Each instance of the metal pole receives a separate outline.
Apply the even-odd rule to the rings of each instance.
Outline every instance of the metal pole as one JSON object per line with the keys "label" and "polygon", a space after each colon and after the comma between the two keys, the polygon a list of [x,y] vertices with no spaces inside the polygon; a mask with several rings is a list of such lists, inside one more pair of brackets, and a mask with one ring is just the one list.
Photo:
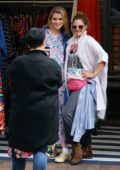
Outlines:
{"label": "metal pole", "polygon": [[0,3],[5,3],[3,4],[8,3],[13,3],[11,4],[16,3],[31,3],[42,4],[46,4],[55,3],[53,4],[58,3],[73,3],[73,1],[38,1],[34,0],[36,1],[32,0],[34,1],[0,1]]}

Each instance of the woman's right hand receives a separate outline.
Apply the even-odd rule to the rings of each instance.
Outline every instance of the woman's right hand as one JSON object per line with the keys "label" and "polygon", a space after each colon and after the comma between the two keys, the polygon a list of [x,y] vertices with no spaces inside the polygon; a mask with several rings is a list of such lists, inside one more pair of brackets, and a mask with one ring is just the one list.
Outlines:
{"label": "woman's right hand", "polygon": [[86,71],[81,72],[83,73],[81,74],[83,79],[90,79],[94,78],[94,72],[85,70]]}

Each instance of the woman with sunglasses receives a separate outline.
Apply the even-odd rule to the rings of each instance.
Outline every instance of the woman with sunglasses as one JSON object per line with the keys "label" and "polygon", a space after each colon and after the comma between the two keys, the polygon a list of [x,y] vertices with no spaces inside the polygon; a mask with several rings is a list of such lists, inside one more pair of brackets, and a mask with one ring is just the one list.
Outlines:
{"label": "woman with sunglasses", "polygon": [[63,119],[65,124],[66,138],[67,140],[72,141],[72,155],[71,164],[75,165],[79,163],[82,158],[92,158],[91,137],[90,130],[94,128],[96,118],[104,119],[105,115],[106,107],[106,96],[107,78],[108,56],[107,54],[97,41],[92,37],[87,34],[87,30],[89,23],[89,21],[85,14],[79,11],[74,17],[71,24],[71,28],[73,35],[67,42],[66,56],[65,67],[65,84],[68,91],[69,98],[64,108],[63,115]]}

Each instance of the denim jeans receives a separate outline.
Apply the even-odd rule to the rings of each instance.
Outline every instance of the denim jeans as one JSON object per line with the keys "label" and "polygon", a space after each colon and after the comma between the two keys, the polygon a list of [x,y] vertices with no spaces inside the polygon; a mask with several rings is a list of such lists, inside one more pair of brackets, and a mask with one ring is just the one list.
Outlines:
{"label": "denim jeans", "polygon": [[[46,170],[47,164],[47,157],[44,153],[40,152],[38,152],[34,154],[33,159],[33,170]],[[12,170],[25,170],[26,160],[27,159],[22,158],[20,159],[16,158],[12,158]]]}

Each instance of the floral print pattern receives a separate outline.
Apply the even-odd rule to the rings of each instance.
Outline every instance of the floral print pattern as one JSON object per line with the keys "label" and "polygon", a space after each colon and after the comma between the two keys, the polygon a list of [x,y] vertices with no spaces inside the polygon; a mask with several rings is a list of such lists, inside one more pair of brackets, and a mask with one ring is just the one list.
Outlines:
{"label": "floral print pattern", "polygon": [[27,158],[31,156],[33,154],[29,152],[25,152],[19,149],[17,149],[9,147],[8,150],[8,155],[12,157],[19,158],[17,159],[23,158]]}
{"label": "floral print pattern", "polygon": [[63,80],[63,84],[62,85],[59,89],[59,142],[61,143],[65,143],[65,140],[64,127],[62,118],[61,113],[63,109],[64,103],[64,93],[65,89],[64,78],[64,51],[63,40],[62,35],[58,36],[58,37],[52,34],[52,32],[48,29],[46,29],[46,35],[45,42],[45,46],[50,48],[50,58],[53,58],[58,63],[61,68],[62,76]]}

